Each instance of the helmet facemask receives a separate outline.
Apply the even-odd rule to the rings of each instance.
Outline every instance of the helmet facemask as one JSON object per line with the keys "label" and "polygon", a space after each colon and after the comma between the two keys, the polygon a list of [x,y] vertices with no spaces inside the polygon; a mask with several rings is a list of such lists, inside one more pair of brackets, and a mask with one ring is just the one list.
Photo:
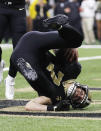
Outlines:
{"label": "helmet facemask", "polygon": [[71,104],[74,109],[78,109],[76,108],[80,109],[78,108],[83,108],[87,106],[91,103],[91,98],[90,98],[88,86],[84,85],[82,85],[79,83],[73,83],[67,90],[67,99],[69,99]]}

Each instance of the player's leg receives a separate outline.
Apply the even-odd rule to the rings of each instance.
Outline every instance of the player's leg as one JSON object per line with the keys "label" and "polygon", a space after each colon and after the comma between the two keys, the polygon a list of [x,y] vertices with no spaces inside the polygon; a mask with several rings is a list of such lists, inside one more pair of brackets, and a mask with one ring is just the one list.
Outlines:
{"label": "player's leg", "polygon": [[58,30],[61,37],[69,43],[71,44],[69,45],[68,43],[68,47],[75,48],[79,47],[81,44],[83,40],[83,37],[76,29],[69,25],[69,20],[67,16],[63,15],[58,15],[52,18],[47,19],[43,21],[44,25],[45,26],[52,29]]}
{"label": "player's leg", "polygon": [[43,96],[39,96],[41,97],[38,97],[30,101],[26,104],[25,109],[28,111],[47,111],[47,105],[48,105],[52,104],[51,99],[47,97]]}
{"label": "player's leg", "polygon": [[[14,12],[12,12],[12,16],[10,20],[10,27],[12,34],[12,38],[13,48],[15,48],[17,44],[17,43],[24,33],[26,33],[26,26],[25,15],[25,11],[21,10],[23,11],[14,10]],[[14,67],[12,62],[10,58],[10,65],[8,75],[5,81],[6,90],[5,91],[5,95],[7,99],[13,99],[14,97],[14,91],[15,79],[17,72],[16,68]]]}
{"label": "player's leg", "polygon": [[[15,48],[19,40],[26,32],[26,22],[25,17],[26,19],[25,15],[25,11],[22,10],[21,12],[17,11],[14,11],[13,13],[13,17],[11,17],[10,26],[12,34],[12,37],[13,49]],[[17,71],[13,69],[12,65],[12,61],[10,61],[10,64],[9,75],[13,77],[13,79],[16,75]]]}
{"label": "player's leg", "polygon": [[3,59],[2,61],[2,48],[0,46],[0,84],[2,82],[3,78],[3,70],[5,63]]}
{"label": "player's leg", "polygon": [[[6,29],[7,21],[7,17],[6,19],[5,15],[2,14],[2,10],[0,10],[0,44],[3,38],[4,34],[4,33]],[[2,59],[2,48],[0,46],[0,84],[3,79],[3,70],[5,63]]]}

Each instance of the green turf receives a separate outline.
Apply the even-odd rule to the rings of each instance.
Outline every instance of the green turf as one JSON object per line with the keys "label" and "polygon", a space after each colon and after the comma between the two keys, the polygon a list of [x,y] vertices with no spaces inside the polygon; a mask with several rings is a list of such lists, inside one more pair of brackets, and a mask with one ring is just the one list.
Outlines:
{"label": "green turf", "polygon": [[81,83],[86,84],[91,87],[101,87],[101,83],[100,85],[101,81],[101,73],[100,72],[101,64],[100,60],[91,60],[87,61],[84,61],[80,62],[82,66],[82,71],[77,80],[78,81]]}
{"label": "green turf", "polygon": [[96,49],[91,48],[93,49],[87,48],[83,49],[85,48],[79,48],[79,56],[81,57],[85,57],[96,56],[100,56],[101,54],[101,49],[100,48]]}
{"label": "green turf", "polygon": [[9,63],[10,56],[12,52],[12,49],[3,49],[2,56],[6,63],[6,67],[8,67]]}
{"label": "green turf", "polygon": [[69,119],[53,118],[33,118],[29,117],[31,118],[25,117],[24,118],[18,117],[9,117],[1,116],[0,119],[0,127],[1,127],[3,126],[1,125],[6,125],[4,126],[3,127],[4,128],[0,128],[0,131],[99,131],[99,130],[101,126],[101,121],[97,120],[83,120]]}

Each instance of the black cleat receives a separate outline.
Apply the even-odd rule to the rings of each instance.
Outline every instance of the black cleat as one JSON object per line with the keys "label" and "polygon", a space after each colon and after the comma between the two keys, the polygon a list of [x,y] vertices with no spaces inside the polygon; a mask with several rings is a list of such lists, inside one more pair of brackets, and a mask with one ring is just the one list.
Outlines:
{"label": "black cleat", "polygon": [[44,27],[58,30],[64,25],[69,23],[69,19],[68,16],[60,14],[58,15],[57,15],[51,18],[43,20],[43,25]]}

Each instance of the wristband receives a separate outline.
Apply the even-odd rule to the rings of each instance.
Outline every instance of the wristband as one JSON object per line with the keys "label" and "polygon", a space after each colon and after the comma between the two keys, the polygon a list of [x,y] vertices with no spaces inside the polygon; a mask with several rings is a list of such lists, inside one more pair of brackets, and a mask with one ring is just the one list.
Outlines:
{"label": "wristband", "polygon": [[47,107],[47,111],[54,111],[54,107],[52,105],[48,105]]}

